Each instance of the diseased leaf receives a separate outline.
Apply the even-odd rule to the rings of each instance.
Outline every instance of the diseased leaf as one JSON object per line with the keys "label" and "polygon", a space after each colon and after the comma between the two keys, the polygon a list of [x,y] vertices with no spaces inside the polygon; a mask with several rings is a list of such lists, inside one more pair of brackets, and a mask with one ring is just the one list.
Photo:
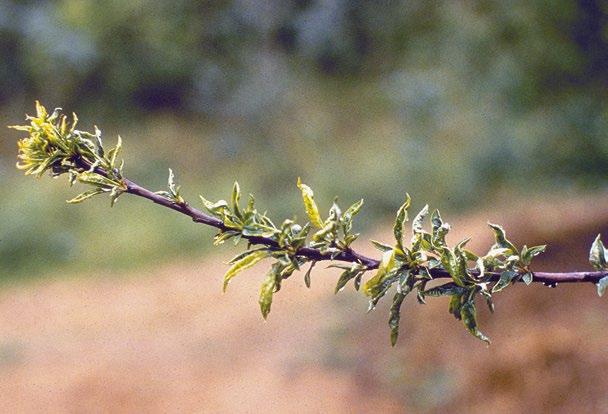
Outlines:
{"label": "diseased leaf", "polygon": [[488,223],[488,224],[493,230],[495,234],[496,246],[502,248],[509,249],[511,254],[517,255],[518,251],[516,247],[506,238],[506,234],[503,228],[499,225]]}
{"label": "diseased leaf", "polygon": [[103,189],[96,188],[91,190],[90,190],[80,194],[73,198],[69,200],[67,200],[67,203],[74,204],[82,202],[96,195],[101,194],[105,192]]}
{"label": "diseased leaf", "polygon": [[421,211],[415,217],[412,222],[412,230],[414,234],[417,234],[423,232],[423,225],[424,221],[428,215],[429,206],[425,205]]}
{"label": "diseased leaf", "polygon": [[451,313],[457,320],[461,320],[461,313],[462,299],[462,295],[454,295],[450,297],[449,308],[449,313]]}
{"label": "diseased leaf", "polygon": [[602,235],[598,234],[591,247],[589,255],[589,260],[592,266],[597,270],[603,270],[607,268],[607,263],[608,257],[605,246],[601,240],[601,236]]}
{"label": "diseased leaf", "polygon": [[545,252],[546,245],[533,246],[529,248],[524,245],[520,255],[522,263],[526,266],[530,265],[533,258]]}
{"label": "diseased leaf", "polygon": [[234,262],[228,270],[224,276],[223,288],[223,292],[225,292],[230,281],[234,277],[240,272],[249,268],[253,266],[260,261],[270,256],[270,251],[258,250],[256,251],[252,251],[248,254]]}
{"label": "diseased leaf", "polygon": [[175,176],[173,171],[170,167],[169,169],[168,184],[169,191],[170,191],[172,195],[176,195],[177,193],[177,188],[175,184]]}
{"label": "diseased leaf", "polygon": [[354,278],[354,287],[356,291],[359,291],[361,284],[362,279],[364,272],[362,272]]}
{"label": "diseased leaf", "polygon": [[440,296],[448,296],[461,295],[465,293],[466,289],[457,285],[457,284],[451,282],[443,285],[436,286],[424,291],[424,295],[427,296],[439,297]]}
{"label": "diseased leaf", "polygon": [[214,239],[213,244],[217,246],[222,244],[226,241],[235,236],[239,235],[241,233],[234,231],[220,231],[219,233],[214,236]]}
{"label": "diseased leaf", "polygon": [[431,215],[432,233],[432,244],[436,246],[441,247],[445,246],[445,238],[450,229],[449,224],[443,223],[442,219],[438,210],[434,210]]}
{"label": "diseased leaf", "polygon": [[393,250],[393,246],[387,244],[379,241],[374,240],[370,240],[371,243],[379,250],[383,252],[391,251]]}
{"label": "diseased leaf", "polygon": [[396,218],[393,229],[394,236],[398,246],[403,251],[403,228],[404,222],[408,220],[408,209],[411,203],[410,195],[406,193],[405,201],[398,210]]}
{"label": "diseased leaf", "polygon": [[324,224],[321,218],[318,208],[314,199],[314,194],[311,188],[305,184],[302,183],[300,178],[298,178],[297,185],[301,191],[304,204],[306,212],[310,220],[312,225],[320,229],[324,227]]}
{"label": "diseased leaf", "polygon": [[116,203],[120,195],[124,193],[124,190],[119,187],[113,187],[111,191],[110,192],[111,207],[113,207]]}
{"label": "diseased leaf", "polygon": [[117,143],[115,147],[110,150],[108,154],[108,159],[111,170],[116,168],[116,159],[122,148],[122,139],[120,135],[119,135],[117,139]]}
{"label": "diseased leaf", "polygon": [[350,280],[357,277],[361,275],[364,271],[360,266],[355,263],[351,267],[346,269],[340,276],[337,283],[335,290],[336,294],[343,289]]}
{"label": "diseased leaf", "polygon": [[273,264],[273,270],[271,270],[264,281],[261,286],[260,292],[259,303],[262,315],[264,319],[266,319],[271,309],[272,301],[275,288],[276,284],[276,277]]}
{"label": "diseased leaf", "polygon": [[363,198],[357,202],[351,205],[344,213],[342,217],[346,220],[352,220],[352,218],[356,216],[360,211],[360,210],[364,203],[364,202]]}
{"label": "diseased leaf", "polygon": [[90,184],[98,186],[102,186],[110,188],[120,184],[103,176],[96,173],[90,172],[82,172],[77,175],[77,180],[83,183]]}
{"label": "diseased leaf", "polygon": [[399,333],[400,317],[400,309],[404,299],[407,295],[400,293],[396,293],[393,298],[393,301],[390,310],[389,319],[390,335],[391,345],[395,347],[398,337]]}
{"label": "diseased leaf", "polygon": [[394,250],[389,250],[391,251],[386,251],[383,255],[377,271],[375,275],[366,282],[363,287],[363,291],[366,295],[371,297],[375,297],[381,289],[381,283],[385,276],[392,270],[395,265],[395,254]]}
{"label": "diseased leaf", "polygon": [[460,311],[460,315],[465,326],[469,331],[473,335],[479,339],[486,342],[489,346],[490,342],[489,338],[479,331],[477,323],[476,310],[474,302],[470,300],[462,304]]}
{"label": "diseased leaf", "polygon": [[601,297],[605,293],[606,289],[608,286],[608,276],[605,276],[598,281],[597,286],[597,291],[599,296]]}
{"label": "diseased leaf", "polygon": [[465,279],[467,278],[466,259],[461,251],[457,250],[453,251],[448,248],[444,248],[442,252],[441,259],[442,265],[448,272],[456,284],[460,286],[465,286]]}
{"label": "diseased leaf", "polygon": [[532,283],[533,279],[533,274],[530,272],[526,272],[526,273],[522,275],[522,280],[526,285],[530,285]]}
{"label": "diseased leaf", "polygon": [[229,212],[228,203],[224,200],[220,200],[214,203],[206,199],[201,195],[199,195],[204,207],[212,214],[217,217],[221,217],[225,215],[225,214]]}
{"label": "diseased leaf", "polygon": [[240,207],[239,203],[240,201],[240,188],[238,182],[235,181],[234,183],[231,197],[232,207],[234,214],[240,219],[244,218],[243,217]]}
{"label": "diseased leaf", "polygon": [[494,286],[492,289],[492,293],[496,293],[499,292],[505,288],[509,286],[509,285],[518,274],[517,272],[513,271],[506,271],[502,273],[499,280]]}

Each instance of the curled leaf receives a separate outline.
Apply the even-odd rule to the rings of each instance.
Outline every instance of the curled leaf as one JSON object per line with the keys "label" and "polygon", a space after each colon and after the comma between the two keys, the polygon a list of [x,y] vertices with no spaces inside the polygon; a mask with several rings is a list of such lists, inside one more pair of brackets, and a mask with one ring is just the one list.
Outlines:
{"label": "curled leaf", "polygon": [[239,203],[240,199],[240,188],[239,184],[235,180],[233,187],[231,198],[232,204],[232,208],[235,215],[240,219],[244,218],[243,217],[241,212]]}
{"label": "curled leaf", "polygon": [[263,318],[266,319],[271,309],[274,291],[280,288],[281,273],[286,267],[279,262],[275,262],[272,266],[266,278],[262,284],[260,289],[259,304]]}
{"label": "curled leaf", "polygon": [[423,228],[423,224],[428,214],[429,206],[425,205],[421,211],[415,217],[412,222],[412,230],[414,234],[422,233],[424,231]]}
{"label": "curled leaf", "polygon": [[603,295],[608,287],[608,276],[607,276],[600,279],[597,284],[597,292],[600,297],[603,296]]}
{"label": "curled leaf", "polygon": [[598,234],[591,247],[589,255],[589,260],[591,264],[595,269],[599,270],[603,270],[607,268],[607,264],[608,256],[606,249],[601,239],[601,235]]}
{"label": "curled leaf", "polygon": [[476,310],[474,302],[470,300],[462,304],[460,311],[460,315],[465,326],[469,331],[473,335],[479,339],[485,342],[489,345],[490,341],[488,337],[479,331],[477,323]]}
{"label": "curled leaf", "polygon": [[311,276],[310,278],[311,272],[316,263],[316,261],[312,261],[312,262],[309,268],[305,274],[304,279],[304,280],[306,287],[310,289],[311,285]]}
{"label": "curled leaf", "polygon": [[493,230],[495,235],[496,245],[497,247],[502,248],[509,249],[511,254],[515,255],[519,254],[517,248],[506,238],[506,234],[504,230],[501,226],[496,224],[488,223],[488,224]]}
{"label": "curled leaf", "polygon": [[400,315],[400,309],[404,299],[406,295],[402,293],[396,293],[393,298],[393,301],[390,310],[389,319],[390,335],[391,345],[395,346],[399,335]]}
{"label": "curled leaf", "polygon": [[405,201],[398,210],[393,229],[394,236],[398,246],[403,251],[403,228],[404,222],[408,220],[408,209],[411,203],[410,195],[406,193]]}

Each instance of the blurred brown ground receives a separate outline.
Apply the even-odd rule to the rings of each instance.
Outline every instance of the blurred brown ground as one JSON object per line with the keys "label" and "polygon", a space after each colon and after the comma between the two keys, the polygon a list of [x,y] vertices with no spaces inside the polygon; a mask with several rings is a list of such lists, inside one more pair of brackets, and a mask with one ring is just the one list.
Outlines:
{"label": "blurred brown ground", "polygon": [[[497,313],[491,317],[481,305],[480,328],[494,340],[490,348],[473,338],[447,312],[446,299],[430,299],[426,306],[418,306],[412,297],[403,310],[402,334],[396,348],[389,347],[386,302],[367,315],[365,299],[350,287],[335,297],[332,293],[337,274],[317,266],[311,291],[305,288],[301,275],[295,275],[276,296],[268,322],[262,322],[257,305],[257,291],[265,268],[261,265],[235,279],[226,295],[220,293],[225,256],[214,256],[199,262],[177,264],[127,275],[102,274],[93,270],[83,278],[57,277],[4,287],[0,294],[0,402],[2,412],[201,412],[234,413],[267,412],[339,413],[394,412],[608,412],[608,301],[597,296],[593,285],[514,287],[496,297]],[[473,247],[488,246],[491,234],[484,226],[487,219],[504,224],[513,239],[531,244],[547,241],[551,247],[536,269],[587,269],[587,250],[596,232],[608,230],[608,195],[598,197],[550,198],[543,201],[501,200],[495,209],[451,221],[456,236],[473,235]],[[374,237],[389,240],[388,231]]]}

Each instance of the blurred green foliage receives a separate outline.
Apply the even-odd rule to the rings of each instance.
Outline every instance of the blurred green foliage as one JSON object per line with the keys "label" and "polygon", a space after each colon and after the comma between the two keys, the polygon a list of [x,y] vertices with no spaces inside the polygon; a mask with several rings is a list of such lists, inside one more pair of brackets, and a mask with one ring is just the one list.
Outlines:
{"label": "blurred green foliage", "polygon": [[[259,205],[269,205],[274,218],[298,209],[297,176],[315,187],[320,204],[327,206],[335,194],[346,204],[366,198],[362,219],[367,225],[397,209],[406,190],[417,199],[456,210],[491,202],[496,195],[513,192],[522,196],[533,192],[595,190],[605,187],[607,158],[608,9],[602,1],[380,1],[258,1],[208,2],[175,1],[7,0],[0,2],[0,122],[4,125],[20,123],[25,112],[33,113],[33,99],[79,113],[85,130],[96,122],[111,142],[118,132],[125,138],[126,175],[152,188],[164,188],[168,166],[174,169],[188,199],[195,203],[198,192],[225,199],[223,191],[237,178],[245,191],[255,192]],[[35,184],[14,170],[16,133],[6,131],[0,145],[0,182],[3,188],[0,257],[4,274],[21,276],[77,266],[82,269],[155,263],[206,249],[211,232],[167,212],[124,197],[112,212],[104,202],[71,207],[61,203],[77,194],[46,180]],[[94,256],[97,246],[104,246],[107,257]]]}

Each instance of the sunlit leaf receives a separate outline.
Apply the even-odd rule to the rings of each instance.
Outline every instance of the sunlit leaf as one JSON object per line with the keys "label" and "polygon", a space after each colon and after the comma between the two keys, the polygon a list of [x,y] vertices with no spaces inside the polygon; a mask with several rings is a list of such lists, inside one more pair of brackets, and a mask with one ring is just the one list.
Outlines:
{"label": "sunlit leaf", "polygon": [[607,268],[607,263],[608,257],[605,246],[601,240],[601,236],[602,235],[598,234],[591,247],[589,255],[589,260],[591,264],[595,269],[599,270],[603,270]]}
{"label": "sunlit leaf", "polygon": [[518,254],[517,248],[506,238],[506,234],[503,228],[499,225],[488,223],[489,226],[493,229],[495,236],[496,242],[496,246],[510,250],[511,254]]}
{"label": "sunlit leaf", "polygon": [[304,204],[306,212],[313,226],[319,228],[323,228],[324,225],[319,212],[318,208],[314,199],[314,194],[311,188],[305,184],[304,185],[301,181],[298,177],[297,186],[301,191]]}
{"label": "sunlit leaf", "polygon": [[73,204],[82,202],[96,195],[101,194],[105,192],[103,189],[96,188],[85,192],[80,194],[73,198],[69,200],[67,200],[67,203]]}
{"label": "sunlit leaf", "polygon": [[411,201],[410,195],[406,193],[405,201],[398,210],[393,229],[394,236],[398,246],[403,251],[403,230],[404,222],[408,220],[408,208],[410,207]]}
{"label": "sunlit leaf", "polygon": [[232,265],[224,275],[223,287],[223,291],[225,292],[229,283],[238,273],[247,269],[253,266],[260,261],[270,256],[270,251],[257,250],[259,251],[251,251],[250,254],[246,255],[235,262]]}

